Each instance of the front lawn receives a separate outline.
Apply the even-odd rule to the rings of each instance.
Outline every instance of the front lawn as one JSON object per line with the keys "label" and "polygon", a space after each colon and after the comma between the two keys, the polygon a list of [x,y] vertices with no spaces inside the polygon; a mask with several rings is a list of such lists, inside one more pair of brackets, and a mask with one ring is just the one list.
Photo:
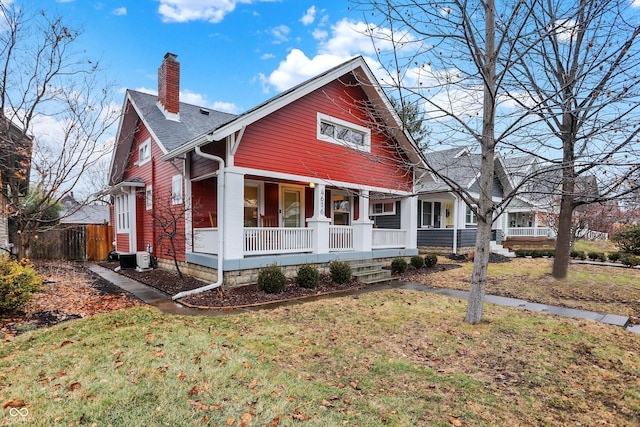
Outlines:
{"label": "front lawn", "polygon": [[462,322],[467,302],[452,298],[409,291],[389,290],[353,296],[345,296],[272,309],[213,317],[185,317],[166,315],[146,306],[92,316],[20,335],[0,346],[0,394],[3,406],[0,424],[43,426],[59,425],[168,426],[214,425],[223,426],[444,426],[605,425],[632,426],[640,424],[640,336],[616,327],[588,321],[561,318],[487,304],[483,323],[474,327]]}

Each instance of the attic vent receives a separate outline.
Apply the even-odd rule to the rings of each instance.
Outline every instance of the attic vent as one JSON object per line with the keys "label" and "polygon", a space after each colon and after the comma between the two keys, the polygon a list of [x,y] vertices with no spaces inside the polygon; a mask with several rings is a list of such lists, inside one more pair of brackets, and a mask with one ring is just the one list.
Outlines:
{"label": "attic vent", "polygon": [[210,111],[204,108],[200,108],[200,113],[204,115],[209,115],[210,113]]}

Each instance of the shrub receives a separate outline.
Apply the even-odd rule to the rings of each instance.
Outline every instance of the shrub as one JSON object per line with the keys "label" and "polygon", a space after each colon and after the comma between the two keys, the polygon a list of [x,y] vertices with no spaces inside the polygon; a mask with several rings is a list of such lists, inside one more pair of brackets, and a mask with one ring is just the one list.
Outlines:
{"label": "shrub", "polygon": [[303,264],[305,265],[300,266],[297,272],[296,282],[300,287],[307,288],[316,288],[318,284],[319,278],[319,274],[318,269],[314,266],[307,264]]}
{"label": "shrub", "polygon": [[543,255],[543,251],[541,250],[531,250],[530,253],[532,258],[541,258]]}
{"label": "shrub", "polygon": [[407,271],[408,265],[405,259],[400,257],[397,257],[392,260],[391,265],[391,270],[392,274],[394,274],[399,273],[399,274],[403,273]]}
{"label": "shrub", "polygon": [[640,224],[629,227],[622,231],[612,236],[611,239],[617,244],[621,252],[629,253],[635,255],[640,255]]}
{"label": "shrub", "polygon": [[280,268],[275,263],[260,269],[258,276],[258,288],[268,293],[279,293],[285,290],[286,277]]}
{"label": "shrub", "polygon": [[33,268],[29,261],[25,259],[20,262],[10,260],[7,256],[0,256],[0,314],[7,314],[16,312],[23,308],[32,298],[33,293],[42,289],[42,281]]}
{"label": "shrub", "polygon": [[430,268],[434,267],[437,263],[437,255],[435,254],[427,254],[424,259],[426,268],[427,267]]}
{"label": "shrub", "polygon": [[570,257],[573,258],[577,258],[583,260],[587,259],[586,258],[586,255],[584,251],[580,251],[572,250],[570,253]]}
{"label": "shrub", "polygon": [[419,269],[420,268],[424,267],[425,263],[425,259],[418,255],[414,256],[412,256],[410,260],[410,264],[414,267]]}
{"label": "shrub", "polygon": [[526,255],[526,250],[524,249],[519,248],[514,251],[515,256],[518,257],[525,257]]}
{"label": "shrub", "polygon": [[635,267],[639,265],[640,265],[640,257],[632,255],[633,254],[623,254],[620,258],[621,263],[627,266],[631,267]]}
{"label": "shrub", "polygon": [[616,262],[620,260],[621,254],[618,252],[613,252],[608,254],[608,259],[612,262]]}
{"label": "shrub", "polygon": [[332,261],[329,266],[330,273],[332,281],[340,284],[344,284],[348,282],[352,279],[352,272],[351,267],[348,263],[339,261]]}

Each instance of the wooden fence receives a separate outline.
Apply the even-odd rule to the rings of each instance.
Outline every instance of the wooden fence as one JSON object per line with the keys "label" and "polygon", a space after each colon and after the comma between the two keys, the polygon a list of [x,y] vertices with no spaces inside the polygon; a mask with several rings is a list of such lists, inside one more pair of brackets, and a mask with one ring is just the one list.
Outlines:
{"label": "wooden fence", "polygon": [[32,242],[29,251],[29,257],[33,259],[54,259],[98,261],[106,259],[112,248],[113,234],[113,228],[108,225],[84,225],[53,229],[38,233],[38,238]]}

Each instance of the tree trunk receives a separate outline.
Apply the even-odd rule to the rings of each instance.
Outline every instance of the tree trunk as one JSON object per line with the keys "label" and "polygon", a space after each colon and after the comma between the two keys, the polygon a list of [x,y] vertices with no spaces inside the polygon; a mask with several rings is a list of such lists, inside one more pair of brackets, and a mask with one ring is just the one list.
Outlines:
{"label": "tree trunk", "polygon": [[482,320],[483,308],[483,302],[486,288],[487,272],[490,251],[491,229],[491,221],[483,221],[478,217],[477,232],[471,288],[469,293],[467,311],[465,321],[471,324],[477,324]]}
{"label": "tree trunk", "polygon": [[572,224],[573,202],[574,197],[570,194],[566,194],[562,196],[558,221],[558,228],[556,240],[554,261],[552,271],[552,276],[557,279],[563,279],[567,277],[570,257],[572,235]]}
{"label": "tree trunk", "polygon": [[465,321],[471,324],[477,324],[482,320],[483,302],[486,286],[487,270],[490,252],[491,229],[494,208],[492,197],[494,178],[495,136],[496,81],[495,24],[495,5],[493,0],[485,2],[485,51],[483,57],[484,63],[482,69],[482,73],[484,81],[483,110],[482,152],[479,182],[479,192],[477,218],[478,218],[474,263],[466,316]]}

